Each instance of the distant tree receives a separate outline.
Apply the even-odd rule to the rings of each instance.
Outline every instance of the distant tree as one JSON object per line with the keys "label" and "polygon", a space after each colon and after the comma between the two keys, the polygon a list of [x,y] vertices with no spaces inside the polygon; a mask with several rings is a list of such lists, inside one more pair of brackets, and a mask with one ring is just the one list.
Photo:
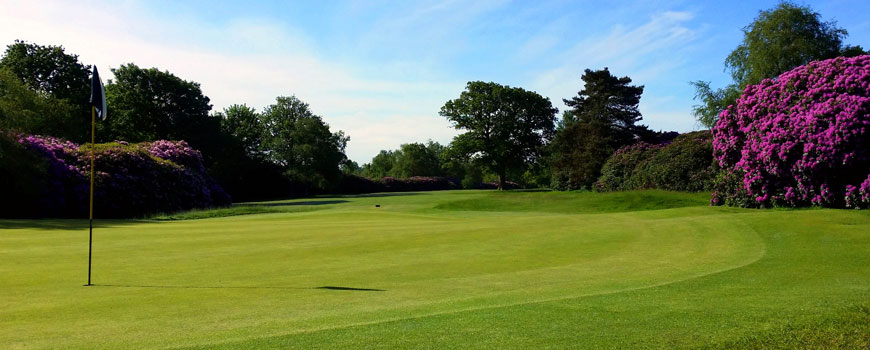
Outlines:
{"label": "distant tree", "polygon": [[399,150],[395,152],[396,158],[396,162],[390,172],[392,176],[400,178],[406,178],[414,176],[437,176],[441,175],[441,166],[439,156],[439,152],[443,147],[439,144],[430,141],[428,145],[420,143],[411,143],[401,145]]}
{"label": "distant tree", "polygon": [[253,108],[243,105],[235,104],[226,108],[221,112],[214,113],[220,121],[221,131],[232,136],[240,142],[249,156],[258,157],[262,155],[261,147],[263,139],[263,129],[260,114]]}
{"label": "distant tree", "polygon": [[[32,126],[25,131],[60,137],[80,142],[90,139],[90,114],[88,103],[90,91],[89,66],[82,65],[76,55],[66,54],[62,46],[43,46],[16,40],[14,44],[8,45],[3,57],[0,61],[0,69],[4,69],[19,80],[26,87],[39,94],[43,109],[18,110],[14,113],[21,117],[27,116],[27,124]],[[26,104],[21,106],[19,98],[18,102],[6,100],[7,107],[18,104],[17,108],[27,108]],[[48,109],[52,115],[45,115]]]}
{"label": "distant tree", "polygon": [[358,163],[350,159],[346,159],[339,164],[339,168],[342,174],[349,175],[360,175],[362,168],[358,164]]}
{"label": "distant tree", "polygon": [[371,163],[364,164],[362,168],[362,174],[367,177],[375,179],[391,176],[392,172],[397,160],[395,152],[386,150],[382,150],[372,159]]}
{"label": "distant tree", "polygon": [[[219,126],[219,121],[209,116],[211,107],[209,98],[203,95],[198,83],[184,80],[166,71],[161,71],[156,68],[143,69],[134,64],[130,63],[113,70],[115,79],[106,86],[106,95],[111,117],[107,119],[108,130],[101,136],[107,140],[119,139],[134,142],[162,139],[187,141],[195,148],[201,148],[197,139],[204,133],[218,133],[214,128]],[[203,125],[208,125],[208,130],[204,130]]]}
{"label": "distant tree", "polygon": [[773,78],[791,69],[813,61],[842,56],[856,56],[866,53],[860,46],[844,46],[842,41],[848,34],[846,30],[837,27],[835,21],[826,22],[822,20],[821,15],[807,6],[799,6],[789,2],[781,2],[773,9],[761,11],[752,23],[743,28],[744,36],[743,42],[729,54],[725,61],[726,69],[730,71],[733,80],[732,84],[722,89],[712,90],[708,82],[698,81],[690,83],[696,87],[696,99],[702,103],[693,107],[693,113],[700,124],[710,128],[714,125],[719,113],[729,105],[733,105],[747,84],[756,84],[766,78]]}
{"label": "distant tree", "polygon": [[75,104],[85,105],[90,94],[89,75],[90,67],[80,63],[77,55],[66,54],[62,46],[44,46],[17,40],[9,46],[0,62],[0,67],[7,68],[23,81],[31,89],[49,94],[58,99],[66,99]]}
{"label": "distant tree", "polygon": [[581,78],[585,83],[584,88],[573,98],[564,100],[565,104],[573,109],[567,114],[572,120],[564,123],[552,143],[552,174],[555,187],[564,189],[589,188],[596,180],[605,161],[618,148],[654,134],[645,126],[636,124],[642,119],[638,106],[644,87],[632,85],[629,77],[618,78],[610,73],[608,68],[594,71],[587,68]]}
{"label": "distant tree", "polygon": [[278,96],[275,103],[267,107],[262,114],[263,138],[263,150],[271,160],[285,169],[285,173],[292,179],[306,183],[318,189],[328,189],[340,179],[341,173],[338,166],[346,159],[344,152],[349,138],[341,131],[333,133],[321,117],[312,113],[308,105],[296,97]]}
{"label": "distant tree", "polygon": [[76,130],[81,128],[75,123],[86,124],[85,119],[76,120],[70,116],[71,108],[65,100],[59,100],[49,95],[30,89],[7,68],[0,68],[0,130],[15,130],[23,133],[56,136],[76,140],[80,139],[85,135],[76,135]]}
{"label": "distant tree", "polygon": [[469,82],[459,98],[447,101],[439,113],[453,123],[454,128],[466,131],[455,138],[452,144],[456,152],[472,155],[474,160],[499,176],[499,189],[503,189],[509,171],[526,167],[535,161],[544,145],[552,138],[554,131],[554,121],[557,111],[548,99],[534,92],[490,82]]}
{"label": "distant tree", "polygon": [[483,179],[483,171],[480,165],[475,163],[470,156],[470,155],[456,147],[457,139],[456,137],[451,144],[444,146],[444,149],[440,152],[439,156],[442,169],[446,176],[460,179],[463,188],[475,188]]}

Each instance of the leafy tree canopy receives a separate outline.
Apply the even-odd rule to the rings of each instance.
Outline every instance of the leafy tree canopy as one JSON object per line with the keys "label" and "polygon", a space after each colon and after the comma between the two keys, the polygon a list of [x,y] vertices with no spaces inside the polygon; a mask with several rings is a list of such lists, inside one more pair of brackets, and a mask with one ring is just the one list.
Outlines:
{"label": "leafy tree canopy", "polygon": [[49,94],[58,99],[67,99],[74,104],[86,104],[90,93],[89,76],[90,66],[86,66],[80,63],[77,55],[66,54],[62,46],[44,46],[17,40],[13,44],[9,45],[0,63],[0,67],[6,67],[31,89]]}
{"label": "leafy tree canopy", "polygon": [[[6,110],[3,124],[8,128],[12,128],[24,132],[37,134],[52,135],[79,142],[90,140],[90,111],[88,101],[90,92],[89,77],[89,67],[81,64],[76,55],[67,54],[61,46],[43,46],[16,40],[14,44],[8,46],[0,62],[0,70],[4,71],[3,76],[4,84],[1,103]],[[19,84],[12,82],[14,78]],[[31,91],[23,91],[20,87]]]}
{"label": "leafy tree canopy", "polygon": [[552,138],[555,129],[554,122],[557,111],[548,99],[534,92],[490,82],[473,81],[467,84],[466,88],[457,99],[446,101],[439,114],[451,121],[455,128],[467,131],[455,138],[452,144],[460,152],[473,155],[478,162],[499,176],[499,189],[504,187],[505,177],[510,170],[524,167],[533,162],[540,153],[541,149]]}
{"label": "leafy tree canopy", "polygon": [[836,23],[823,21],[820,14],[805,6],[800,6],[787,2],[781,2],[772,10],[761,11],[751,24],[743,28],[744,36],[743,42],[726,57],[725,64],[730,71],[733,79],[741,88],[749,84],[758,84],[762,79],[775,77],[788,70],[815,60],[837,57],[842,49],[842,39],[848,34],[846,30],[836,27]]}
{"label": "leafy tree canopy", "polygon": [[443,150],[443,146],[429,140],[428,144],[416,143],[403,144],[397,153],[396,162],[392,172],[393,176],[401,178],[406,178],[414,176],[438,176],[442,175],[441,166],[439,156]]}
{"label": "leafy tree canopy", "polygon": [[396,155],[394,151],[382,150],[372,159],[371,163],[365,164],[363,165],[362,174],[367,177],[375,179],[391,176],[393,168],[395,167],[396,161]]}
{"label": "leafy tree canopy", "polygon": [[859,46],[844,46],[842,41],[848,34],[846,30],[836,26],[835,22],[822,20],[821,15],[807,6],[799,6],[789,2],[781,2],[774,8],[760,12],[752,23],[743,28],[744,36],[742,43],[729,54],[725,61],[725,67],[731,74],[733,83],[722,89],[712,90],[708,82],[698,81],[690,83],[696,87],[695,99],[702,103],[693,107],[693,113],[700,124],[706,127],[713,127],[720,112],[729,106],[735,104],[746,85],[757,84],[766,78],[773,78],[791,69],[813,61],[842,56],[857,56],[867,53]]}
{"label": "leafy tree canopy", "polygon": [[308,104],[293,96],[281,96],[276,98],[276,103],[267,107],[262,114],[263,138],[263,151],[274,162],[282,166],[291,178],[310,184],[318,188],[325,189],[333,185],[342,176],[338,166],[346,159],[344,152],[349,138],[341,130],[333,134],[321,117],[312,113]]}
{"label": "leafy tree canopy", "polygon": [[[70,109],[64,100],[58,100],[50,96],[28,88],[16,75],[6,68],[0,68],[0,130],[14,130],[25,133],[47,135],[76,136],[70,134],[69,130],[76,130],[69,116]],[[85,135],[79,135],[80,138]]]}
{"label": "leafy tree canopy", "polygon": [[[106,86],[106,96],[110,111],[110,116],[107,120],[108,128],[107,132],[100,133],[103,138],[124,140],[132,142],[149,141],[161,139],[187,141],[196,148],[201,148],[200,142],[196,142],[197,135],[206,133],[202,124],[210,124],[209,112],[211,107],[209,98],[203,95],[198,83],[184,80],[166,71],[161,71],[156,68],[143,69],[134,64],[130,63],[112,70],[116,79]],[[210,129],[216,125],[209,125]]]}
{"label": "leafy tree canopy", "polygon": [[258,157],[263,154],[261,148],[263,137],[263,129],[261,120],[261,116],[255,109],[243,104],[234,104],[215,114],[220,121],[221,131],[226,134],[232,135],[237,141],[241,143],[248,155],[254,157]]}

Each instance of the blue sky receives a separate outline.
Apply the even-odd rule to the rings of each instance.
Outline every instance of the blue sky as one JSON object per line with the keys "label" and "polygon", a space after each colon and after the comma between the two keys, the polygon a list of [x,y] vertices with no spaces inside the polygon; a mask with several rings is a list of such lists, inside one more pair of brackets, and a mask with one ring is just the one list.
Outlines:
{"label": "blue sky", "polygon": [[[369,161],[380,149],[394,149],[403,143],[433,140],[447,144],[456,133],[438,111],[445,101],[457,97],[469,80],[482,80],[526,88],[546,96],[561,110],[565,109],[561,99],[573,96],[582,88],[582,70],[609,67],[614,75],[631,77],[635,83],[646,87],[640,106],[644,123],[657,130],[689,131],[699,128],[690,114],[694,92],[687,82],[706,79],[718,87],[730,82],[722,61],[742,41],[741,29],[754,19],[760,10],[774,7],[778,1],[515,1],[493,0],[467,1],[263,1],[250,3],[227,1],[0,1],[0,43],[7,45],[18,39],[44,44],[62,45],[71,53],[78,54],[83,63],[96,65],[105,72],[126,62],[167,70],[184,79],[198,82],[217,110],[239,102],[260,109],[280,95],[298,95],[335,130],[344,130],[351,138],[346,154],[361,164]],[[847,43],[870,48],[870,2],[861,0],[801,1],[848,31]]]}

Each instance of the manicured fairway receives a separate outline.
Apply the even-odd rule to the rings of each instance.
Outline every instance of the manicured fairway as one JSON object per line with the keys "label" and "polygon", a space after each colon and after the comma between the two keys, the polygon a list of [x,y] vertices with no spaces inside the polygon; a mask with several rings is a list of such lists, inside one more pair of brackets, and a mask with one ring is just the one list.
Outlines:
{"label": "manicured fairway", "polygon": [[180,221],[101,221],[95,232],[94,287],[85,287],[87,260],[87,221],[78,220],[0,220],[0,349],[180,348],[187,349],[335,348],[458,348],[680,348],[789,347],[811,344],[824,347],[867,348],[870,342],[870,212],[841,210],[748,210],[707,206],[708,195],[652,191],[608,194],[527,192],[455,191],[320,198],[273,203],[264,206],[280,212]]}

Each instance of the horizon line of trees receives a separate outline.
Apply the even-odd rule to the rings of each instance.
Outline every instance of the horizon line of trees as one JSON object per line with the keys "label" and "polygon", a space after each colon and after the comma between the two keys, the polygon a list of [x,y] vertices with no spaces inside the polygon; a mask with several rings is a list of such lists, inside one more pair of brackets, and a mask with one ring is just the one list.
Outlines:
{"label": "horizon line of trees", "polygon": [[[259,112],[242,104],[233,105],[221,111],[213,111],[208,97],[203,94],[198,83],[180,78],[169,72],[153,68],[141,68],[132,62],[112,69],[115,77],[106,83],[106,97],[111,116],[96,125],[96,142],[124,141],[137,142],[164,140],[183,140],[202,153],[207,171],[238,201],[306,195],[326,191],[337,185],[341,176],[339,165],[348,160],[344,153],[349,137],[341,131],[332,132],[321,116],[313,114],[308,105],[295,96],[277,96],[275,102]],[[77,55],[69,54],[60,46],[44,46],[17,40],[7,48],[0,62],[0,129],[39,135],[53,136],[79,143],[90,142],[90,118],[89,103],[91,66],[80,63]]]}
{"label": "horizon line of trees", "polygon": [[[259,111],[244,104],[234,104],[220,111],[213,111],[208,97],[203,94],[198,83],[180,78],[169,72],[128,63],[111,70],[116,77],[105,86],[111,117],[97,125],[97,139],[102,142],[122,139],[126,141],[183,140],[202,152],[207,170],[238,200],[251,200],[329,192],[336,189],[344,176],[387,177],[438,176],[457,178],[466,186],[483,181],[497,181],[501,189],[509,179],[527,186],[590,190],[601,175],[601,168],[617,149],[640,141],[653,144],[671,141],[677,133],[654,131],[639,123],[643,119],[638,107],[645,86],[632,84],[632,78],[614,76],[609,69],[586,69],[580,78],[584,85],[577,95],[563,100],[568,109],[557,118],[558,111],[549,99],[532,91],[491,82],[470,81],[458,97],[445,102],[438,113],[462,132],[445,146],[435,142],[402,144],[396,150],[384,150],[362,166],[348,159],[344,152],[350,137],[341,131],[332,132],[322,117],[312,113],[309,105],[294,96],[278,96],[274,103]],[[66,53],[61,46],[43,46],[16,40],[0,60],[0,129],[60,137],[77,142],[88,142],[89,66],[81,63],[76,55]],[[835,55],[857,55],[867,53],[859,46],[843,45],[847,31],[825,20],[810,8],[783,1],[774,8],[762,12],[744,31],[744,40],[724,61],[735,82],[723,89],[713,90],[707,82],[695,81],[697,105],[693,111],[700,124],[712,128],[720,111],[733,103],[747,84],[754,84],[805,63]]]}

